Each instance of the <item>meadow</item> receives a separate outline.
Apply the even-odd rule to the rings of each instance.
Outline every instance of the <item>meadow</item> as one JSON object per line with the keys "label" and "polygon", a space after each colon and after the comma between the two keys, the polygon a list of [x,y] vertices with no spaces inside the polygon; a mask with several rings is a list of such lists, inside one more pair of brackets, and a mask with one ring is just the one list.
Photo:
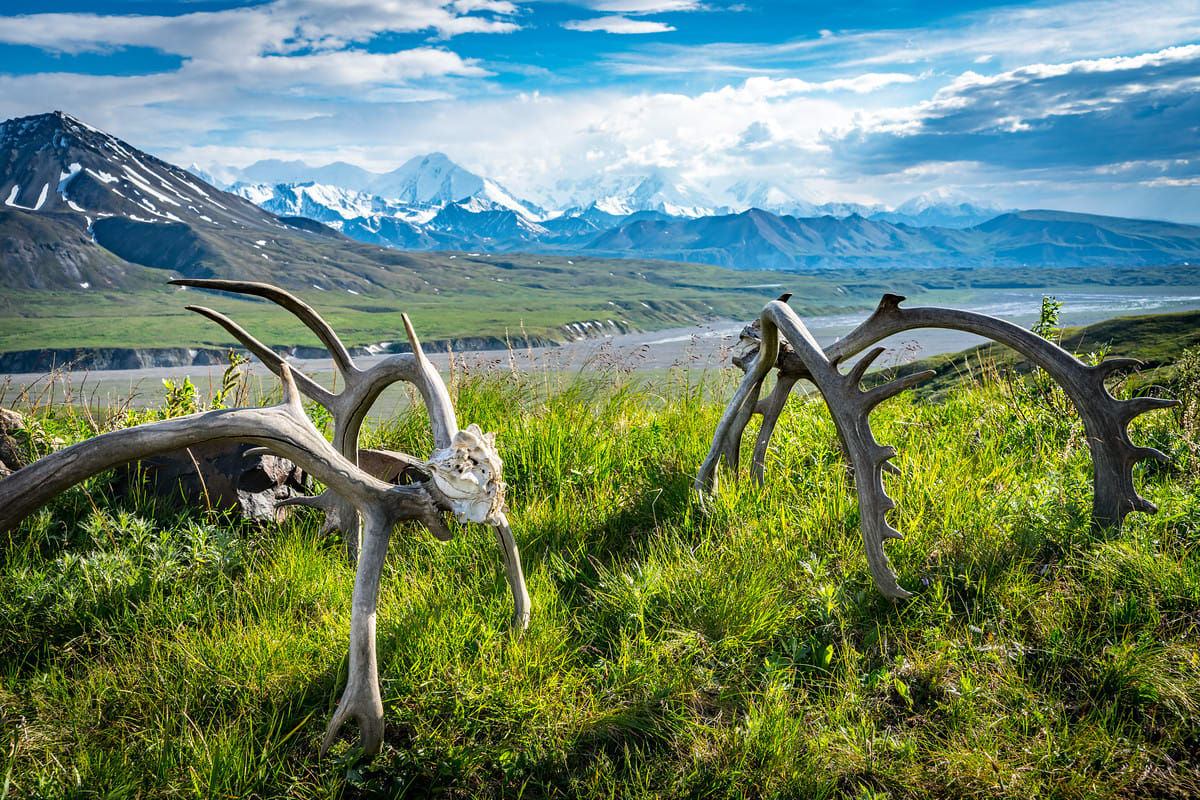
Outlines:
{"label": "meadow", "polygon": [[[508,631],[511,601],[491,531],[467,525],[446,545],[414,526],[396,529],[385,570],[378,625],[387,743],[373,760],[360,757],[352,728],[324,759],[316,751],[344,682],[353,571],[336,540],[318,538],[319,519],[302,512],[279,526],[256,526],[209,513],[171,511],[148,497],[114,498],[107,475],[75,487],[0,541],[0,797],[698,797],[993,798],[1194,797],[1200,789],[1200,349],[1180,355],[1167,388],[1185,404],[1136,419],[1132,438],[1170,454],[1172,465],[1140,464],[1136,482],[1160,513],[1130,515],[1120,532],[1091,529],[1090,462],[1080,423],[1059,390],[1034,376],[978,368],[932,403],[907,392],[872,415],[877,439],[897,446],[893,521],[908,537],[887,547],[910,600],[892,605],[874,589],[861,548],[857,504],[829,415],[818,400],[794,397],[778,422],[763,487],[725,480],[720,497],[701,503],[690,488],[737,375],[688,371],[643,379],[618,362],[579,374],[458,371],[449,382],[460,419],[496,432],[533,606],[532,624],[522,636]],[[40,431],[63,442],[155,415],[55,406],[36,410]],[[417,405],[368,431],[364,443],[423,455],[433,448],[427,421]]]}

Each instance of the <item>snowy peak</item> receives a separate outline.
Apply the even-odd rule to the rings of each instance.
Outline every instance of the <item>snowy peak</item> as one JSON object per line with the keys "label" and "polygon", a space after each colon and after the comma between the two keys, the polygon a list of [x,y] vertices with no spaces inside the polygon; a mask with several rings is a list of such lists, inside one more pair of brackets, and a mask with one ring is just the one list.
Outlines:
{"label": "snowy peak", "polygon": [[412,158],[400,167],[373,180],[370,188],[375,194],[404,203],[423,205],[444,205],[464,200],[482,192],[484,188],[484,180],[479,176],[457,165],[442,153],[433,153]]}
{"label": "snowy peak", "polygon": [[911,198],[898,206],[892,211],[873,214],[870,218],[895,223],[902,223],[918,227],[936,226],[955,228],[965,228],[980,224],[1004,212],[1002,208],[992,203],[981,203],[960,192],[944,188],[937,188]]}
{"label": "snowy peak", "polygon": [[311,182],[271,185],[238,183],[231,187],[231,192],[277,215],[305,217],[328,223],[338,222],[359,217],[366,217],[388,211],[380,199],[364,192],[357,192],[330,185]]}
{"label": "snowy peak", "polygon": [[761,180],[743,180],[730,185],[725,191],[728,206],[739,210],[757,208],[781,214],[806,217],[818,215],[816,206],[801,199],[791,192],[777,185]]}
{"label": "snowy peak", "polygon": [[94,220],[116,216],[139,222],[186,222],[208,226],[273,224],[273,219],[254,205],[215,190],[190,173],[147,154],[109,134],[92,127],[61,111],[10,120],[0,124],[0,194],[6,207],[41,213],[64,212],[80,216],[89,228]]}

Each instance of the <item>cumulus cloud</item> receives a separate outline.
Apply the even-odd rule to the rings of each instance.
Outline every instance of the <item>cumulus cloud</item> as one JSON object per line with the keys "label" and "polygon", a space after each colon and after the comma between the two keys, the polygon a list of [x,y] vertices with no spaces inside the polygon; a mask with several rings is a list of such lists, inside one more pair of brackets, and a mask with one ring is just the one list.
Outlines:
{"label": "cumulus cloud", "polygon": [[1179,43],[1200,41],[1200,13],[1194,0],[1158,0],[1150,14],[1141,0],[1070,0],[968,12],[946,17],[927,27],[865,30],[820,30],[816,36],[804,36],[782,41],[744,42],[711,42],[700,44],[659,43],[612,56],[608,67],[623,75],[673,74],[685,64],[687,71],[733,72],[751,70],[766,73],[816,68],[860,71],[907,65],[985,64],[1005,69],[1037,61],[1053,61],[1155,51]]}
{"label": "cumulus cloud", "polygon": [[365,43],[383,34],[432,31],[444,37],[465,33],[508,33],[519,27],[506,17],[518,11],[511,2],[492,0],[352,0],[335,4],[313,0],[276,0],[270,3],[253,7],[172,15],[108,15],[89,13],[47,13],[0,17],[0,42],[33,46],[61,53],[101,52],[127,46],[149,47],[193,59],[214,59],[319,50],[340,49],[354,43]]}
{"label": "cumulus cloud", "polygon": [[598,11],[613,12],[620,14],[649,14],[669,12],[704,10],[706,6],[698,0],[576,0],[575,4]]}
{"label": "cumulus cloud", "polygon": [[567,29],[586,32],[604,32],[616,34],[648,34],[675,31],[674,27],[663,23],[645,20],[635,20],[620,16],[607,16],[585,20],[574,20],[563,22],[562,26]]}
{"label": "cumulus cloud", "polygon": [[989,76],[967,71],[936,93],[932,99],[912,107],[892,109],[865,116],[861,124],[833,145],[841,157],[859,168],[888,172],[929,161],[972,161],[1021,171],[1070,166],[1088,167],[1152,159],[1185,159],[1200,157],[1197,123],[1200,111],[1200,46],[1190,45],[1135,56],[1085,60],[1056,64],[1035,64]]}

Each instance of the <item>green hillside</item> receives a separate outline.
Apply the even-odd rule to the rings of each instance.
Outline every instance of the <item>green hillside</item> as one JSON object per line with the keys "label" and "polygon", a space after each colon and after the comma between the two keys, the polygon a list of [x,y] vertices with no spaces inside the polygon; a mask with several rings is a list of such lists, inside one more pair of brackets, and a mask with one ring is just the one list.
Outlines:
{"label": "green hillside", "polygon": [[[1170,383],[1174,373],[1173,364],[1186,349],[1200,345],[1200,310],[1180,313],[1119,317],[1083,327],[1066,327],[1056,340],[1067,350],[1086,360],[1103,356],[1135,358],[1144,363],[1128,379],[1132,387],[1146,387],[1159,383]],[[918,385],[915,390],[919,395],[940,397],[965,380],[974,380],[984,375],[1029,374],[1034,366],[1016,352],[999,343],[987,343],[956,353],[939,355],[921,359],[887,370],[884,374],[898,376],[930,369],[936,370],[936,376]]]}
{"label": "green hillside", "polygon": [[[726,481],[721,497],[702,507],[690,487],[733,384],[697,385],[685,374],[642,385],[616,371],[574,379],[538,374],[462,375],[452,387],[459,418],[498,432],[511,512],[532,599],[532,625],[521,637],[508,633],[512,603],[493,534],[471,525],[446,545],[410,525],[396,530],[385,569],[377,627],[386,733],[382,755],[363,761],[351,727],[327,758],[317,757],[322,734],[344,684],[353,569],[307,509],[284,525],[258,528],[203,514],[160,510],[145,498],[113,499],[107,476],[67,493],[0,540],[0,797],[883,798],[1183,798],[1200,796],[1200,467],[1197,428],[1162,410],[1137,419],[1132,437],[1175,456],[1177,469],[1137,470],[1138,489],[1161,508],[1156,516],[1132,514],[1119,534],[1091,530],[1089,452],[1077,419],[1011,392],[1007,383],[963,384],[939,404],[898,397],[872,416],[878,439],[897,447],[893,521],[908,538],[886,545],[901,584],[916,596],[893,606],[875,590],[863,556],[857,506],[830,417],[819,402],[795,400],[784,410],[769,454],[766,487]],[[424,415],[414,412],[368,434],[368,443],[425,455],[432,446]],[[88,422],[60,407],[42,425],[68,439],[87,433]]]}

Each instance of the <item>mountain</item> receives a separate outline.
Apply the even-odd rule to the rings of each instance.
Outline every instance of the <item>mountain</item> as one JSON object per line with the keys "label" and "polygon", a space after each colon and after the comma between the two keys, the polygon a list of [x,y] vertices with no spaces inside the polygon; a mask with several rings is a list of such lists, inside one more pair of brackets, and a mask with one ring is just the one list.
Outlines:
{"label": "mountain", "polygon": [[914,197],[896,207],[893,211],[878,211],[869,215],[871,219],[920,227],[933,226],[963,228],[975,226],[1002,214],[1004,210],[993,204],[980,203],[962,194],[943,189],[937,189]]}
{"label": "mountain", "polygon": [[161,284],[169,276],[222,277],[271,281],[296,288],[319,284],[359,292],[381,287],[416,290],[425,280],[412,270],[396,268],[387,252],[364,245],[306,220],[276,216],[244,198],[218,190],[191,173],[163,161],[60,111],[0,122],[0,289],[67,289],[80,292]]}
{"label": "mountain", "polygon": [[339,223],[359,217],[367,217],[389,210],[379,198],[364,192],[358,192],[331,185],[309,182],[291,184],[285,183],[272,185],[238,183],[229,188],[231,192],[250,201],[260,207],[277,215],[304,217],[326,223]]}
{"label": "mountain", "polygon": [[[440,152],[410,159],[392,172],[377,174],[340,161],[316,168],[299,161],[263,160],[234,172],[235,179],[228,184],[229,190],[266,207],[284,207],[295,202],[296,189],[302,187],[327,187],[316,191],[306,192],[312,202],[321,202],[319,195],[333,199],[333,205],[343,205],[345,197],[355,195],[354,203],[365,209],[362,215],[383,214],[411,219],[422,217],[430,218],[441,208],[450,203],[466,203],[476,210],[509,209],[531,220],[537,220],[546,214],[537,204],[519,199],[493,180],[481,177],[460,166]],[[327,219],[349,218],[338,210]]]}
{"label": "mountain", "polygon": [[734,183],[725,189],[725,194],[729,200],[728,205],[733,208],[742,209],[756,208],[783,215],[802,216],[821,216],[817,206],[803,200],[784,188],[761,180],[742,180]]}
{"label": "mountain", "polygon": [[614,227],[589,242],[582,252],[601,254],[636,252],[646,257],[705,262],[742,269],[793,269],[839,267],[874,268],[948,266],[1118,266],[1185,264],[1200,261],[1200,226],[1053,211],[1027,211],[1008,213],[969,228],[912,227],[859,216],[806,218],[783,217],[754,209],[739,214],[693,219],[644,219]]}
{"label": "mountain", "polygon": [[261,184],[316,183],[332,185],[349,191],[360,192],[368,192],[372,182],[377,176],[362,168],[343,162],[336,162],[319,167],[313,167],[302,161],[285,161],[273,159],[259,161],[237,172],[236,183]]}

